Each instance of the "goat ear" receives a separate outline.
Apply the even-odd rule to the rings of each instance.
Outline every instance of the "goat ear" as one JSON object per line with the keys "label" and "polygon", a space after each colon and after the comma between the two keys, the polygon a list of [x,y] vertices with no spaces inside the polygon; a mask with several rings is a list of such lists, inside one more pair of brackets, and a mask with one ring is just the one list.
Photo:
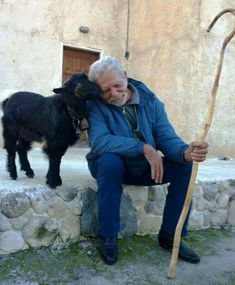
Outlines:
{"label": "goat ear", "polygon": [[62,87],[58,88],[54,88],[53,91],[55,94],[59,94],[63,93],[64,89],[65,88]]}

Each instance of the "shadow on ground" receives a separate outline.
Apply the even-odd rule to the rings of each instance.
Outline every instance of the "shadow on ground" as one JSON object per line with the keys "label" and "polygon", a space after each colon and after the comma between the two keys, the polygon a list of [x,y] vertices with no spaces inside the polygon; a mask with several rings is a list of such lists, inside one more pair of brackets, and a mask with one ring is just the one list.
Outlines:
{"label": "shadow on ground", "polygon": [[58,285],[62,284],[81,285],[105,285],[126,284],[131,285],[164,284],[191,285],[196,284],[231,285],[235,284],[235,234],[230,231],[222,230],[206,230],[190,232],[185,242],[201,255],[201,263],[196,265],[190,264],[178,260],[175,272],[174,278],[170,280],[166,277],[171,254],[160,248],[156,241],[156,236],[136,236],[132,238],[119,239],[119,246],[120,250],[118,263],[112,266],[107,266],[101,261],[98,253],[99,241],[96,239],[85,239],[72,245],[62,246],[55,248],[43,248],[36,250],[27,250],[6,256],[0,256],[0,284],[3,285],[15,284],[20,285]]}

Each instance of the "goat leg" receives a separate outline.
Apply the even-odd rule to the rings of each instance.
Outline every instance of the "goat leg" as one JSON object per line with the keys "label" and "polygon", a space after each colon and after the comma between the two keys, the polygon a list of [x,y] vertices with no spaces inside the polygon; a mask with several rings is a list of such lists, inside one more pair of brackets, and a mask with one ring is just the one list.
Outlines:
{"label": "goat leg", "polygon": [[33,178],[34,176],[34,172],[31,168],[30,164],[28,160],[27,153],[31,148],[31,142],[25,141],[24,139],[20,138],[18,142],[17,148],[18,156],[19,154],[19,159],[21,167],[21,170],[25,171],[26,176],[30,178]]}
{"label": "goat leg", "polygon": [[52,189],[57,187],[58,186],[62,185],[62,180],[59,174],[60,172],[60,168],[61,158],[57,156],[56,157],[54,156],[49,155],[49,167],[48,171],[46,175],[46,184]]}
{"label": "goat leg", "polygon": [[53,148],[49,146],[48,146],[43,149],[46,154],[47,154],[49,161],[49,167],[48,171],[46,175],[46,184],[52,189],[57,187],[58,186],[62,185],[62,180],[60,176],[60,167],[61,159],[67,149],[67,146],[61,147],[60,147],[58,151],[58,146]]}
{"label": "goat leg", "polygon": [[3,116],[2,119],[3,132],[4,146],[7,152],[7,170],[9,173],[11,178],[15,180],[17,179],[17,171],[15,162],[16,146],[17,139],[17,135],[14,131],[14,128],[13,130],[9,129],[9,127],[7,123],[7,120],[5,116]]}
{"label": "goat leg", "polygon": [[9,140],[5,138],[4,148],[6,149],[7,153],[7,171],[9,172],[10,176],[13,180],[16,180],[17,178],[17,171],[15,162],[16,148],[16,142],[12,140]]}

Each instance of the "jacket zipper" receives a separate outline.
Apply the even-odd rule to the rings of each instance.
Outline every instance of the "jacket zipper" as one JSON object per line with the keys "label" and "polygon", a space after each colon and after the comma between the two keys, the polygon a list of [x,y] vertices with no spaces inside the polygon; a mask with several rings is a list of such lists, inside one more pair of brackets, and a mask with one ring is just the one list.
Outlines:
{"label": "jacket zipper", "polygon": [[126,117],[125,114],[126,113],[125,106],[121,106],[122,112],[124,116],[126,122],[129,127],[130,132],[131,136],[133,136],[132,131],[132,129],[129,122]]}
{"label": "jacket zipper", "polygon": [[139,131],[139,124],[137,114],[136,107],[134,104],[134,110],[136,121],[137,128],[136,130],[132,130],[131,126],[127,118],[126,117],[125,112],[126,114],[125,106],[121,106],[122,110],[122,112],[129,127],[132,138],[133,136],[134,138],[133,133],[135,131]]}

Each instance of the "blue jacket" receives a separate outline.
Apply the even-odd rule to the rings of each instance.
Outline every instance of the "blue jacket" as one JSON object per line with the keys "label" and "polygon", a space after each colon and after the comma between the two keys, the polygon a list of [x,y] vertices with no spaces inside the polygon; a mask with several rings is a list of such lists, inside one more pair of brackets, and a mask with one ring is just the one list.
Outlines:
{"label": "blue jacket", "polygon": [[188,145],[183,142],[175,132],[167,117],[167,115],[164,109],[164,105],[142,82],[129,78],[128,77],[128,82],[135,86],[140,95],[140,101],[136,108],[137,108],[137,118],[140,131],[146,142],[142,141],[133,137],[131,128],[121,108],[113,105],[107,104],[102,100],[93,100],[88,103],[88,117],[89,127],[88,132],[91,149],[86,158],[89,160],[95,159],[102,154],[109,152],[118,154],[125,158],[135,158],[138,156],[143,154],[143,146],[145,142],[162,152],[167,159],[178,162],[185,162],[183,155]]}

